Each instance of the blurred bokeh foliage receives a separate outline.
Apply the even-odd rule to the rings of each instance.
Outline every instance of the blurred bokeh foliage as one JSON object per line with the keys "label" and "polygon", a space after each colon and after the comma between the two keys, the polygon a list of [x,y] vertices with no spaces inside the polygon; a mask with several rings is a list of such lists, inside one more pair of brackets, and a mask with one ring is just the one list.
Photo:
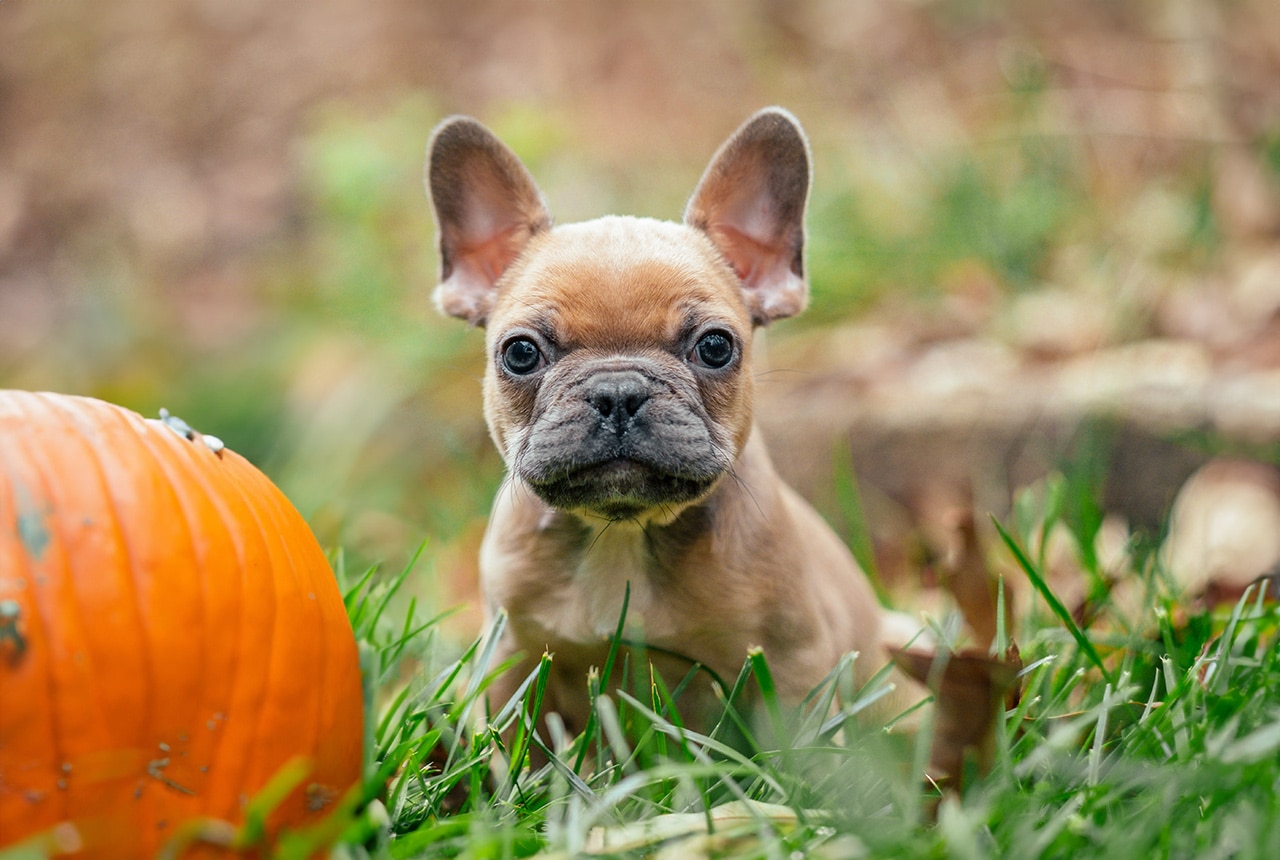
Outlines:
{"label": "blurred bokeh foliage", "polygon": [[[1013,162],[982,163],[963,152],[934,165],[908,189],[878,189],[875,177],[846,177],[846,183],[817,189],[811,223],[810,266],[818,315],[841,317],[893,289],[926,296],[944,287],[952,276],[977,263],[1004,288],[1017,290],[1041,282],[1048,270],[1051,254],[1072,228],[1089,218],[1088,203],[1076,177],[1049,151],[1015,152]],[[1028,144],[1027,150],[1049,149]]]}
{"label": "blurred bokeh foliage", "polygon": [[[959,297],[995,305],[1051,287],[1113,297],[1137,283],[1209,283],[1280,232],[1280,21],[1270,0],[1227,3],[877,2],[619,3],[386,2],[172,3],[158,16],[149,2],[42,4],[9,1],[0,10],[0,240],[0,385],[94,394],[152,415],[162,405],[242,452],[275,478],[312,522],[325,545],[346,548],[350,565],[382,560],[395,570],[423,537],[434,540],[438,564],[470,555],[501,470],[480,418],[481,334],[435,314],[430,301],[437,263],[421,172],[429,130],[450,111],[476,113],[524,158],[562,222],[614,211],[676,219],[714,146],[756,107],[776,101],[793,109],[812,134],[816,173],[808,226],[812,310],[777,334],[791,340],[885,306],[929,308]],[[1162,334],[1139,312],[1119,338]]]}

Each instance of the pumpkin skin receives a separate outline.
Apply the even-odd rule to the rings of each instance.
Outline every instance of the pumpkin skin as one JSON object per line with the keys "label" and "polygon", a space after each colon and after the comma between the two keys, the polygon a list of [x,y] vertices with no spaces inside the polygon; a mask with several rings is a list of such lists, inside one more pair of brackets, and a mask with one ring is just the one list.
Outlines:
{"label": "pumpkin skin", "polygon": [[364,711],[357,649],[341,596],[324,554],[300,514],[264,475],[240,456],[103,401],[58,394],[0,391],[0,847],[54,828],[86,857],[152,857],[186,821],[203,816],[241,824],[245,805],[288,761],[305,756],[308,774],[269,819],[269,831],[319,820],[361,776]]}

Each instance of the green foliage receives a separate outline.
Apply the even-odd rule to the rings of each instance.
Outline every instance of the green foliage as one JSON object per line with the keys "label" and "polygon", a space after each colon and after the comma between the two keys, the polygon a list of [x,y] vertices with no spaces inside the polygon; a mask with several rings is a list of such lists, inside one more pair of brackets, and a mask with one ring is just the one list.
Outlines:
{"label": "green foliage", "polygon": [[1274,175],[1273,181],[1280,181],[1280,126],[1275,126],[1264,135],[1261,144],[1263,161]]}
{"label": "green foliage", "polygon": [[292,300],[315,315],[377,338],[419,338],[418,314],[406,314],[407,303],[427,296],[434,279],[434,260],[431,251],[432,223],[421,180],[425,135],[438,113],[430,103],[410,98],[383,116],[357,122],[337,110],[320,116],[302,152],[302,173],[309,222],[304,233],[306,246],[294,264],[302,267]]}
{"label": "green foliage", "polygon": [[[1045,280],[1053,251],[1096,216],[1088,205],[1084,177],[1070,167],[1070,151],[1047,141],[1028,139],[1020,145],[1011,144],[981,157],[976,153],[949,152],[927,161],[897,168],[907,173],[902,184],[879,188],[877,180],[855,168],[846,175],[827,176],[815,190],[810,220],[810,273],[816,299],[810,323],[825,315],[845,315],[891,290],[926,296],[944,288],[962,266],[977,267],[999,285],[1017,291]],[[913,198],[909,204],[901,199],[906,194]]]}

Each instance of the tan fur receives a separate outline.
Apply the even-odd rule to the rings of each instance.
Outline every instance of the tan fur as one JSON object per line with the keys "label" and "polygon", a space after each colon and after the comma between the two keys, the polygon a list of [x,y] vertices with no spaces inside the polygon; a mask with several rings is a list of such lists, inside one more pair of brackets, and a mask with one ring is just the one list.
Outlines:
{"label": "tan fur", "polygon": [[[807,297],[802,268],[803,214],[809,178],[807,145],[795,119],[776,109],[752,117],[718,152],[689,204],[685,224],[616,216],[552,228],[535,187],[514,156],[471,119],[448,120],[435,137],[427,175],[441,228],[442,281],[436,295],[442,310],[486,327],[485,416],[509,468],[481,549],[482,585],[490,614],[504,609],[510,618],[498,656],[522,653],[525,661],[490,690],[496,706],[502,704],[545,651],[555,654],[545,709],[559,711],[570,729],[581,729],[587,716],[587,671],[602,666],[629,586],[626,638],[647,643],[650,658],[672,686],[698,661],[731,684],[752,647],[761,647],[784,698],[797,703],[849,651],[858,651],[857,680],[861,684],[886,662],[880,607],[851,554],[816,513],[780,480],[753,425],[752,327],[801,311]],[[521,338],[538,344],[544,365],[526,376],[504,366],[504,350]],[[707,331],[731,339],[736,351],[732,364],[716,369],[703,364],[696,346]],[[681,711],[696,721],[713,707],[709,685],[694,684]],[[641,459],[598,462],[600,445],[628,445],[635,437]],[[664,497],[665,477],[690,480]],[[640,390],[634,407],[621,393]]]}

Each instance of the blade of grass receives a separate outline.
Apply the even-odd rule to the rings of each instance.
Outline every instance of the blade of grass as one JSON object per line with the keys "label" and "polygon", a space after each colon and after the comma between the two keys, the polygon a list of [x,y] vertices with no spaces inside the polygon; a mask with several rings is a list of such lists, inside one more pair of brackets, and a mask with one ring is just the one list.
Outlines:
{"label": "blade of grass", "polygon": [[1017,543],[997,520],[993,516],[992,521],[1000,537],[1028,578],[1033,586],[1042,596],[1051,610],[1062,622],[1089,660],[1099,671],[1108,684],[1114,685],[1115,680],[1103,662],[1093,644],[1075,622],[1070,613],[1056,596]]}
{"label": "blade of grass", "polygon": [[748,660],[760,691],[762,700],[779,744],[783,743],[787,733],[777,689],[763,652],[758,646],[748,650]]}
{"label": "blade of grass", "polygon": [[1094,737],[1089,751],[1087,776],[1086,781],[1089,786],[1098,786],[1100,777],[1103,748],[1105,742],[1109,709],[1105,704],[1111,697],[1112,687],[1108,683],[1103,694],[1104,704],[1098,708],[1098,714],[1094,729]]}
{"label": "blade of grass", "polygon": [[609,696],[601,696],[596,706],[599,710],[599,721],[615,761],[624,773],[634,773],[637,769],[633,757],[634,753],[627,741],[618,716],[617,708]]}
{"label": "blade of grass", "polygon": [[347,590],[344,596],[344,603],[354,631],[359,636],[373,634],[372,625],[366,624],[365,618],[372,591],[370,584],[372,579],[378,570],[377,566],[371,566],[357,582]]}
{"label": "blade of grass", "polygon": [[1245,590],[1235,605],[1224,630],[1219,639],[1219,645],[1215,659],[1210,667],[1207,686],[1213,693],[1222,693],[1232,673],[1231,650],[1241,623],[1242,617],[1255,585],[1250,584]]}
{"label": "blade of grass", "polygon": [[[607,688],[618,654],[622,647],[626,619],[629,608],[631,588],[629,580],[625,585],[622,604],[614,634],[611,640],[602,672],[599,677],[599,685],[596,689],[597,694]],[[597,718],[595,708],[590,708],[587,721],[581,736],[583,740],[579,747],[574,767],[575,772],[580,771],[586,759],[591,740],[597,732]]]}
{"label": "blade of grass", "polygon": [[992,645],[990,653],[998,658],[1002,657],[1007,653],[1011,638],[1011,632],[1007,629],[1008,621],[1006,602],[1006,592],[1004,578],[1002,574],[997,580],[996,623],[996,632]]}
{"label": "blade of grass", "polygon": [[482,691],[486,676],[507,623],[507,615],[505,610],[498,610],[485,637],[473,672],[461,701],[462,709],[458,717],[459,723],[466,723],[471,706]]}
{"label": "blade of grass", "polygon": [[882,582],[875,555],[873,542],[862,504],[850,447],[846,444],[838,444],[833,453],[832,462],[837,503],[847,534],[850,551],[872,585],[878,600],[884,605],[890,605],[889,595]]}
{"label": "blade of grass", "polygon": [[682,734],[685,730],[685,725],[679,714],[674,698],[669,691],[659,673],[650,665],[650,688],[654,711],[670,722],[678,731],[676,737],[680,747],[687,757],[693,756]]}
{"label": "blade of grass", "polygon": [[544,653],[536,671],[531,707],[526,711],[525,719],[521,721],[511,753],[509,779],[511,784],[516,784],[530,745],[530,741],[541,712],[552,663],[550,654]]}

